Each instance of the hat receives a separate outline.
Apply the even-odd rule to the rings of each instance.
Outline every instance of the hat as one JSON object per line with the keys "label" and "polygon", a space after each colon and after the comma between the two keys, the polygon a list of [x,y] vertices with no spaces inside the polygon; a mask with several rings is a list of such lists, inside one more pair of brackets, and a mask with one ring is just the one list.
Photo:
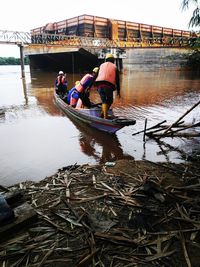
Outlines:
{"label": "hat", "polygon": [[93,70],[94,73],[98,73],[99,68],[97,67],[96,66]]}
{"label": "hat", "polygon": [[106,57],[106,59],[110,58],[114,58],[115,57],[111,54],[107,54]]}
{"label": "hat", "polygon": [[63,71],[59,71],[59,75],[61,75],[65,73]]}

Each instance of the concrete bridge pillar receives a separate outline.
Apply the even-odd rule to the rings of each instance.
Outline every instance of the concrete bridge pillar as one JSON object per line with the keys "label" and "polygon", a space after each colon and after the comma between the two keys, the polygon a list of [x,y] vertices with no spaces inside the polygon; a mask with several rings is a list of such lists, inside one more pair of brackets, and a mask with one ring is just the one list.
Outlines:
{"label": "concrete bridge pillar", "polygon": [[23,44],[18,44],[18,45],[20,49],[20,54],[21,68],[21,73],[23,79],[25,77],[25,73],[24,60],[24,53],[23,48],[24,48]]}

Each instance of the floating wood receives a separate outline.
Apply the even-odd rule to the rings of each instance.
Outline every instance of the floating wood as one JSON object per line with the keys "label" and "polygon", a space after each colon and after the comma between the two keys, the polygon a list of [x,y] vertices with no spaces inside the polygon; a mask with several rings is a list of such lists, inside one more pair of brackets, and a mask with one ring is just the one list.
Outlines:
{"label": "floating wood", "polygon": [[[160,125],[166,122],[166,120],[163,121],[155,125],[148,128],[146,128],[146,131],[159,127]],[[140,130],[142,131],[139,131],[135,133],[131,134],[133,135],[136,135],[140,133],[143,133],[144,131],[145,130]]]}
{"label": "floating wood", "polygon": [[163,135],[166,133],[175,125],[181,120],[189,113],[197,106],[200,104],[200,101],[199,101],[195,104],[188,110],[180,117],[175,122],[170,125],[172,126],[170,126],[164,131]]}

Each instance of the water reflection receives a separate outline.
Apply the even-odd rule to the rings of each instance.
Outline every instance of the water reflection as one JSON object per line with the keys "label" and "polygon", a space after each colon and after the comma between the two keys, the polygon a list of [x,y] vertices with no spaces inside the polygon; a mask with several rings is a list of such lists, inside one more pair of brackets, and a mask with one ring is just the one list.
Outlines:
{"label": "water reflection", "polygon": [[[163,120],[167,119],[167,124],[176,120],[184,110],[186,110],[195,103],[199,96],[200,86],[200,81],[198,75],[188,71],[179,71],[181,70],[167,71],[160,70],[154,71],[143,71],[133,70],[127,66],[121,75],[121,81],[122,85],[121,92],[121,98],[115,98],[113,106],[114,110],[117,115],[121,115],[131,119],[135,117],[137,121],[135,128],[138,130],[143,129],[145,119],[148,119],[148,126],[154,125]],[[97,162],[112,159],[111,153],[106,150],[109,144],[113,144],[110,149],[114,148],[114,154],[121,158],[125,157],[123,151],[127,150],[129,155],[133,158],[140,159],[161,160],[168,161],[176,158],[176,155],[171,156],[165,153],[161,155],[162,148],[157,144],[141,144],[139,153],[133,146],[131,153],[129,148],[130,144],[135,144],[135,147],[138,147],[138,137],[131,137],[130,129],[124,129],[117,134],[118,140],[112,140],[97,131],[92,130],[88,133],[88,128],[83,125],[78,127],[75,121],[73,122],[80,132],[79,140],[81,147],[80,151],[89,156],[94,158]],[[39,73],[34,73],[31,85],[32,91],[38,102],[51,116],[63,116],[63,113],[54,105],[52,100],[53,90],[53,81],[57,73]],[[73,84],[74,80],[80,79],[81,74],[67,74],[69,85]],[[99,96],[95,89],[90,92],[91,99],[95,102],[99,102]],[[151,149],[155,150],[154,156],[149,158],[149,153],[145,153]],[[194,114],[190,114],[188,120],[195,119],[190,117],[199,113],[199,107]],[[104,154],[108,156],[98,155],[101,148],[105,150]],[[142,136],[139,141],[142,142]],[[174,140],[171,141],[172,145]]]}
{"label": "water reflection", "polygon": [[[54,72],[49,72],[34,70],[32,70],[31,73],[31,87],[34,88],[53,88],[55,80],[58,75],[58,73]],[[68,84],[68,89],[71,89],[74,85],[75,81],[80,80],[83,75],[83,73],[72,73],[74,74],[69,73],[65,73],[65,71],[63,70],[66,75],[66,77]]]}
{"label": "water reflection", "polygon": [[140,71],[136,71],[125,69],[121,78],[122,90],[121,95],[121,99],[115,99],[115,106],[119,107],[123,105],[145,106],[161,104],[170,100],[184,95],[190,92],[199,92],[200,88],[199,81],[199,75],[195,74],[190,71],[167,71],[159,70],[155,72],[145,71],[147,72]]}
{"label": "water reflection", "polygon": [[134,157],[130,155],[124,153],[120,143],[116,135],[110,135],[106,133],[100,132],[97,130],[87,126],[83,123],[73,118],[69,118],[74,124],[79,131],[79,137],[80,150],[85,154],[90,157],[94,158],[98,163],[104,163],[108,161],[115,161],[121,159],[134,159]]}
{"label": "water reflection", "polygon": [[[37,180],[51,174],[59,168],[76,163],[81,164],[88,163],[92,164],[126,158],[139,160],[144,159],[155,161],[181,161],[177,150],[171,151],[152,140],[143,141],[143,134],[132,136],[133,133],[144,129],[144,120],[148,120],[147,127],[150,127],[164,120],[169,124],[177,120],[181,115],[198,101],[200,96],[200,77],[193,73],[185,71],[139,70],[126,66],[121,75],[122,90],[120,99],[115,98],[113,108],[115,113],[131,119],[136,118],[136,125],[123,128],[114,137],[103,133],[70,119],[62,113],[53,101],[54,81],[58,73],[53,72],[36,72],[30,73],[26,67],[26,79],[21,79],[21,66],[0,66],[0,180],[4,185],[29,179]],[[168,138],[163,140],[177,149],[190,150],[195,147],[199,146],[200,142],[198,138],[185,139],[175,138]],[[199,106],[185,118],[185,122],[199,121],[200,112]],[[74,81],[79,80],[83,74],[67,74],[69,88],[73,87]],[[99,103],[99,96],[95,89],[91,93],[92,100]]]}
{"label": "water reflection", "polygon": [[[128,155],[124,154],[119,141],[116,135],[112,136],[108,134],[102,133],[92,128],[88,127],[80,122],[70,117],[70,119],[73,123],[79,132],[79,137],[80,151],[89,157],[94,159],[97,163],[103,163],[107,161],[113,161],[124,158],[133,159],[133,156]],[[53,116],[65,116],[54,103],[53,98],[53,94],[54,90],[53,85],[53,78],[55,73],[49,73],[49,75],[46,73],[37,73],[33,73],[33,77],[31,85],[34,94],[39,104],[44,108],[46,112]],[[80,78],[80,74],[67,74],[69,86],[74,80]],[[91,93],[91,98],[96,101],[98,101],[98,95],[94,89]],[[44,80],[51,80],[51,83],[46,83],[47,87],[44,88]],[[40,81],[37,80],[41,77]],[[49,76],[52,79],[48,79]]]}
{"label": "water reflection", "polygon": [[24,93],[25,105],[28,105],[28,100],[27,87],[27,83],[26,78],[22,78],[23,91]]}
{"label": "water reflection", "polygon": [[[116,135],[112,136],[108,134],[100,132],[98,130],[88,127],[81,122],[73,118],[69,118],[73,123],[79,132],[79,136],[78,136],[80,147],[80,151],[89,157],[94,159],[97,163],[103,163],[107,161],[114,161],[118,159],[126,158],[129,159],[133,159],[133,156],[128,155],[124,154],[119,141]],[[48,77],[52,77],[49,80],[53,81],[53,73],[48,74],[46,73],[40,74],[37,72],[33,74],[34,79],[32,79],[31,86],[33,90],[32,91],[38,102],[38,104],[42,106],[45,110],[47,112],[52,116],[65,116],[65,114],[61,111],[59,109],[56,105],[53,100],[53,96],[54,90],[52,82],[44,88],[44,82]],[[72,83],[73,79],[77,79],[81,75],[77,75],[68,74],[68,84]],[[91,98],[97,102],[98,95],[94,89],[91,93]],[[42,77],[38,83],[38,80],[42,74]]]}

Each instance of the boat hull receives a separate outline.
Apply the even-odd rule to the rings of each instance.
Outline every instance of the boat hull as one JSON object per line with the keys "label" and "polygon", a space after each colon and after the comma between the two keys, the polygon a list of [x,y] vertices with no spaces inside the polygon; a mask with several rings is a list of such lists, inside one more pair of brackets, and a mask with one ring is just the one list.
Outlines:
{"label": "boat hull", "polygon": [[109,110],[109,115],[113,118],[111,119],[104,119],[100,117],[101,110],[101,106],[96,106],[89,109],[78,108],[74,108],[69,105],[62,100],[58,95],[54,94],[55,101],[58,106],[64,113],[70,117],[76,118],[78,120],[83,122],[91,127],[95,128],[101,131],[106,132],[110,134],[114,134],[119,130],[126,126],[131,125],[133,125],[137,122],[134,120],[129,120],[113,116],[112,110]]}

